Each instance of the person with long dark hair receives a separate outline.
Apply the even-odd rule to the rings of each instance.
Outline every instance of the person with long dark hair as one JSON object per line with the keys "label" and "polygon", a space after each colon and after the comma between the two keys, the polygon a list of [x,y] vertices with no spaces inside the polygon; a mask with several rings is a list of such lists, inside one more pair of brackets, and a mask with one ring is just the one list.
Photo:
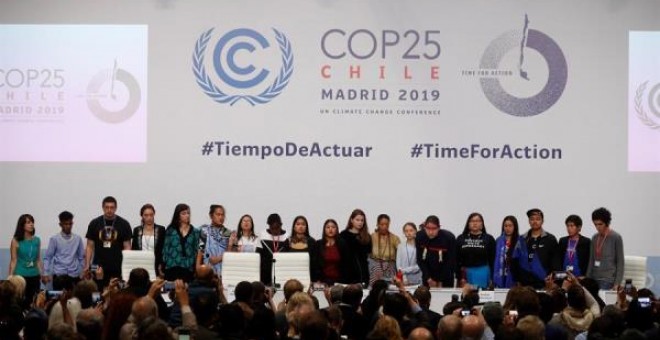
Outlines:
{"label": "person with long dark hair", "polygon": [[502,224],[501,235],[496,239],[494,268],[493,273],[493,281],[495,288],[510,288],[516,285],[519,280],[517,279],[519,272],[520,260],[527,260],[525,241],[519,233],[519,226],[516,217],[509,215],[504,218]]}
{"label": "person with long dark hair", "polygon": [[338,237],[339,231],[337,222],[333,219],[328,219],[324,222],[322,238],[316,242],[311,255],[311,278],[312,282],[323,283],[329,285],[346,282],[346,270],[351,265],[348,246],[342,238]]}
{"label": "person with long dark hair", "polygon": [[190,224],[190,208],[187,204],[181,203],[175,207],[171,223],[167,228],[163,250],[163,256],[165,280],[172,281],[179,279],[189,282],[193,279],[195,269],[195,265],[198,254],[200,235],[200,231]]}
{"label": "person with long dark hair", "polygon": [[164,276],[164,271],[162,255],[163,248],[165,237],[165,227],[161,225],[155,224],[155,207],[151,204],[147,203],[142,206],[140,210],[141,221],[141,225],[137,226],[133,229],[132,242],[132,250],[137,250],[153,252],[155,256],[155,273],[159,276]]}
{"label": "person with long dark hair", "polygon": [[[40,237],[36,236],[35,221],[32,215],[28,214],[23,214],[18,219],[14,235],[11,241],[10,248],[11,255],[8,275],[17,275],[22,276],[26,282],[23,307],[29,306],[40,287],[40,280],[44,272],[41,257]],[[47,279],[44,274],[44,281]]]}
{"label": "person with long dark hair", "polygon": [[346,276],[347,283],[360,283],[366,286],[369,282],[369,270],[367,260],[368,256],[371,251],[371,237],[369,234],[365,212],[359,209],[354,209],[349,218],[345,229],[338,235],[348,244],[351,265],[348,269]]}
{"label": "person with long dark hair", "polygon": [[393,281],[396,273],[396,258],[397,248],[400,243],[400,238],[389,231],[390,217],[385,214],[380,214],[377,218],[377,225],[376,230],[371,236],[372,251],[368,260],[369,267],[370,285],[377,280]]}
{"label": "person with long dark hair", "polygon": [[457,239],[457,266],[459,270],[457,279],[460,283],[464,282],[476,287],[483,288],[489,287],[491,283],[491,274],[493,271],[493,265],[495,257],[495,240],[491,235],[486,232],[486,228],[483,217],[479,212],[473,212],[467,218],[463,232]]}
{"label": "person with long dark hair", "polygon": [[254,223],[253,219],[251,215],[245,214],[239,220],[237,228],[237,238],[236,250],[239,252],[256,252],[257,248],[261,248],[261,243],[260,238],[256,234],[254,228]]}
{"label": "person with long dark hair", "polygon": [[287,248],[286,251],[291,252],[304,252],[311,253],[311,250],[316,242],[315,239],[310,236],[309,232],[308,221],[304,216],[300,215],[295,217],[293,221],[292,227],[291,234],[286,244]]}
{"label": "person with long dark hair", "polygon": [[209,210],[209,216],[211,220],[210,224],[201,226],[200,231],[200,250],[196,265],[206,264],[210,265],[219,277],[222,272],[222,266],[223,256],[226,251],[232,251],[232,247],[236,242],[236,232],[233,232],[224,226],[225,216],[225,209],[222,205],[212,204]]}
{"label": "person with long dark hair", "polygon": [[423,230],[418,232],[416,237],[417,257],[417,262],[422,272],[422,276],[423,284],[432,288],[450,288],[454,286],[454,275],[456,268],[456,240],[454,235],[449,231],[441,228],[439,217],[431,215],[426,218]]}

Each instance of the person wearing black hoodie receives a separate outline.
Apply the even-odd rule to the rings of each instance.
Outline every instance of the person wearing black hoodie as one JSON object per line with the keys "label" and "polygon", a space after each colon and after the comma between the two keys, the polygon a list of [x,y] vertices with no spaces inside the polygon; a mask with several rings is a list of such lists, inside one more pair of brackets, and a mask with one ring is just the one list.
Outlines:
{"label": "person wearing black hoodie", "polygon": [[495,254],[495,239],[489,234],[487,234],[482,214],[474,212],[470,214],[466,222],[463,233],[457,237],[457,267],[459,270],[457,277],[459,284],[464,282],[476,287],[484,289],[492,285],[492,277]]}
{"label": "person wearing black hoodie", "polygon": [[453,287],[456,262],[456,243],[455,236],[449,231],[440,229],[440,222],[438,216],[432,215],[426,218],[423,230],[418,232],[416,237],[417,257],[417,262],[422,272],[422,278],[423,284],[432,288],[441,287]]}
{"label": "person wearing black hoodie", "polygon": [[520,282],[525,285],[529,285],[539,289],[543,288],[545,284],[545,279],[552,271],[561,271],[561,258],[557,241],[554,235],[544,230],[543,225],[544,217],[543,212],[539,209],[535,208],[527,211],[530,227],[529,231],[523,235],[526,241],[528,254],[528,261],[532,270],[531,275],[522,275]]}

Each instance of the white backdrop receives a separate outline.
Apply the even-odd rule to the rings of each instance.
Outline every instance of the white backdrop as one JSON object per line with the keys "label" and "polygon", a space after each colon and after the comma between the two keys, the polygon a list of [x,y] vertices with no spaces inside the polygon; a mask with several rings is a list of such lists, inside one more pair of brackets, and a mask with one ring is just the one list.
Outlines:
{"label": "white backdrop", "polygon": [[[101,198],[111,194],[119,200],[118,213],[137,226],[139,206],[149,201],[157,207],[157,224],[168,224],[175,204],[183,201],[192,207],[193,225],[207,223],[208,206],[214,202],[227,206],[227,225],[234,228],[243,213],[252,214],[259,233],[271,211],[280,213],[287,228],[298,213],[308,218],[313,236],[319,237],[323,220],[334,217],[342,228],[353,208],[365,209],[371,231],[378,213],[388,213],[392,218],[391,229],[398,233],[406,221],[421,222],[429,213],[439,215],[443,227],[459,234],[470,211],[482,212],[489,232],[498,235],[503,216],[513,214],[520,219],[522,233],[528,228],[525,210],[537,206],[545,212],[545,228],[561,237],[565,234],[564,218],[577,213],[586,221],[582,233],[590,236],[595,230],[590,222],[591,210],[604,205],[613,212],[613,228],[623,235],[627,255],[660,255],[656,242],[658,234],[660,174],[628,171],[629,31],[660,31],[660,2],[556,1],[551,3],[524,1],[208,1],[9,1],[0,3],[0,23],[25,24],[148,25],[148,84],[141,84],[147,117],[147,162],[0,162],[0,236],[8,245],[19,215],[28,211],[35,216],[37,231],[43,238],[57,231],[57,213],[66,209],[75,213],[75,231],[83,234],[89,220],[101,213]],[[567,64],[567,82],[556,103],[537,115],[522,118],[508,114],[489,102],[480,84],[480,77],[465,71],[478,70],[486,48],[500,35],[512,30],[521,36],[540,31],[557,43]],[[237,28],[250,28],[266,37],[271,47],[235,53],[240,68],[251,64],[271,71],[263,83],[244,93],[221,82],[212,63],[213,51],[221,36]],[[272,28],[278,29],[290,44],[292,73],[286,85],[269,103],[253,105],[242,99],[232,105],[216,102],[201,90],[192,68],[196,42],[209,28],[214,28],[205,53],[205,68],[213,84],[226,95],[259,94],[286,68],[281,60],[283,45],[277,43]],[[373,147],[368,158],[317,157],[246,157],[218,155],[215,147],[209,156],[200,152],[207,141],[227,141],[233,145],[282,145],[290,141],[299,145],[357,145]],[[561,159],[426,158],[410,156],[417,143],[437,144],[442,147],[504,147],[561,148]],[[519,78],[519,49],[506,51],[499,69],[513,72],[499,79],[506,92],[521,98],[540,92],[549,76],[549,67],[539,51],[525,46],[524,70],[529,73],[529,81]],[[333,55],[347,50],[347,36],[359,29],[370,31],[379,41],[385,29],[390,40],[398,32],[400,43],[387,47],[384,59],[380,40],[372,58],[328,58],[321,49],[322,34],[334,29],[347,33],[329,35],[326,46]],[[323,89],[375,89],[389,91],[388,100],[345,100],[322,98]],[[399,91],[415,90],[439,93],[438,100],[399,101]],[[358,32],[351,47],[360,56],[370,52],[370,35]],[[122,131],[101,125],[98,138],[123,139]],[[428,31],[430,41],[439,43],[441,55],[428,61],[422,54],[434,54],[434,43],[424,44]],[[23,144],[4,135],[1,148],[25,148]],[[13,50],[4,47],[0,55],[0,69],[12,68],[6,63]],[[433,115],[399,115],[398,110],[433,110]],[[44,56],[39,67],[57,67],[58,61]],[[361,70],[360,79],[350,79],[350,66]],[[420,59],[402,58],[410,46]],[[335,110],[363,110],[363,114],[335,114]],[[323,66],[330,65],[331,78],[323,78]],[[369,110],[390,111],[394,114],[365,114]],[[83,107],[70,114],[90,114]],[[381,66],[385,66],[385,79],[380,79]],[[413,45],[414,34],[421,36],[418,44]],[[524,30],[525,13],[530,21]],[[658,153],[658,144],[649,151]],[[20,133],[31,133],[29,126]]]}

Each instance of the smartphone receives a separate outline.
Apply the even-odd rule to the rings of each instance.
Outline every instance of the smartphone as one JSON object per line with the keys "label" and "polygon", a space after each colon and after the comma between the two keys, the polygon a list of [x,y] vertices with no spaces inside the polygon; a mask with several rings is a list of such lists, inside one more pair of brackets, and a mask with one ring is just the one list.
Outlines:
{"label": "smartphone", "polygon": [[566,279],[568,275],[567,272],[563,271],[557,271],[553,273],[553,280],[562,280]]}
{"label": "smartphone", "polygon": [[92,272],[96,272],[98,269],[98,265],[96,264],[92,264],[90,267],[90,271]]}
{"label": "smartphone", "polygon": [[175,290],[175,282],[173,281],[166,281],[163,286],[162,289],[163,292],[169,292]]}
{"label": "smartphone", "polygon": [[120,290],[124,290],[122,289],[126,288],[126,282],[122,280],[121,280],[119,281],[118,282],[118,287]]}
{"label": "smartphone", "polygon": [[323,291],[325,289],[326,285],[322,283],[314,283],[312,287],[314,291]]}
{"label": "smartphone", "polygon": [[47,290],[46,293],[46,297],[48,300],[55,299],[59,299],[63,292],[60,289],[59,291]]}
{"label": "smartphone", "polygon": [[649,297],[639,297],[638,300],[641,308],[650,308],[652,305],[652,303]]}
{"label": "smartphone", "polygon": [[189,330],[186,328],[180,328],[178,331],[178,340],[190,340],[190,330]]}
{"label": "smartphone", "polygon": [[515,318],[519,317],[518,316],[518,314],[517,310],[509,310],[508,315],[510,315],[514,317]]}
{"label": "smartphone", "polygon": [[99,292],[93,292],[92,295],[92,301],[94,305],[98,304],[101,300],[101,293]]}
{"label": "smartphone", "polygon": [[465,308],[461,310],[461,316],[464,317],[470,315],[471,315],[471,310],[469,309]]}
{"label": "smartphone", "polygon": [[626,279],[625,282],[624,288],[624,292],[627,294],[631,294],[632,290],[632,279]]}

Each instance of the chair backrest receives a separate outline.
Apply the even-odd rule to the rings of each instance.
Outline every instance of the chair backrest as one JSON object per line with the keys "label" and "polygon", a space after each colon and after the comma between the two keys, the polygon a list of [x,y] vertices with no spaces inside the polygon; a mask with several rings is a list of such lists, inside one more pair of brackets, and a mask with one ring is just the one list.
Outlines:
{"label": "chair backrest", "polygon": [[155,257],[154,252],[150,251],[128,250],[123,250],[122,253],[123,257],[122,266],[122,279],[127,282],[131,271],[135,268],[144,268],[149,274],[151,280],[157,279],[157,274],[155,271]]}
{"label": "chair backrest", "polygon": [[634,285],[637,289],[646,288],[647,268],[647,258],[638,256],[625,256],[624,265],[624,279],[632,279]]}
{"label": "chair backrest", "polygon": [[308,252],[301,252],[299,253],[275,253],[273,258],[277,261],[274,264],[274,272],[277,283],[283,286],[286,281],[290,279],[298,279],[305,287],[306,291],[311,282],[310,271],[310,260]]}
{"label": "chair backrest", "polygon": [[222,274],[222,280],[224,288],[235,287],[240,281],[246,281],[251,282],[256,281],[260,281],[260,257],[258,253],[225,252],[223,255]]}

